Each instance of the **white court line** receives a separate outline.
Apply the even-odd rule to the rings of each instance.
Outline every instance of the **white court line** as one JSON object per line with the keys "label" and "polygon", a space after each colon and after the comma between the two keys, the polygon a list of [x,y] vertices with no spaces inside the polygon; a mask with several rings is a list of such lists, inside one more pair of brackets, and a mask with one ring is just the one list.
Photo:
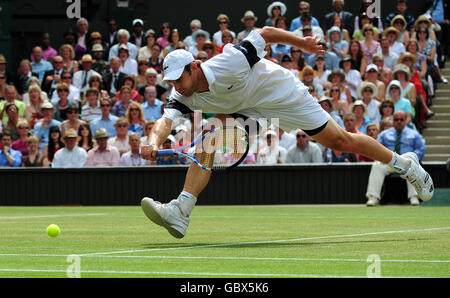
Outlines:
{"label": "white court line", "polygon": [[41,215],[21,216],[0,216],[0,220],[5,219],[27,219],[42,218],[46,218],[65,217],[69,217],[88,216],[103,216],[108,214],[106,213],[93,213],[81,214],[77,213],[79,214],[68,214],[48,215]]}
{"label": "white court line", "polygon": [[228,243],[217,244],[201,245],[190,246],[182,247],[172,247],[160,248],[148,249],[130,250],[110,252],[100,252],[94,253],[84,254],[78,255],[81,256],[99,255],[120,254],[129,253],[144,252],[176,250],[190,249],[199,248],[203,248],[222,247],[244,245],[267,244],[271,244],[289,242],[294,242],[311,240],[328,239],[347,238],[365,236],[379,235],[388,234],[407,233],[416,232],[423,232],[441,230],[446,230],[450,229],[450,227],[442,227],[438,228],[417,229],[411,230],[390,231],[378,232],[373,232],[356,234],[338,235],[323,236],[303,238],[290,239],[278,240],[260,241],[252,242]]}
{"label": "white court line", "polygon": [[[139,275],[186,275],[190,276],[194,275],[211,276],[224,276],[247,277],[275,277],[298,278],[367,278],[367,276],[357,276],[335,275],[322,275],[300,274],[282,274],[272,273],[274,274],[266,273],[238,273],[198,272],[157,272],[148,271],[150,272],[140,271],[114,271],[84,270],[79,272],[81,274],[85,273],[87,274],[91,273],[100,274],[116,274]],[[67,270],[37,269],[24,269],[4,268],[0,268],[0,272],[27,272],[50,273],[67,273]],[[422,277],[402,277],[396,276],[390,277],[386,276],[382,276],[382,278],[424,278]]]}
{"label": "white court line", "polygon": [[[141,259],[175,259],[198,260],[220,260],[253,261],[253,260],[260,261],[272,261],[281,262],[285,261],[314,262],[318,261],[329,262],[367,262],[367,259],[355,259],[321,258],[286,258],[264,257],[228,257],[206,256],[166,256],[162,255],[144,256],[130,256],[108,255],[83,255],[83,258],[118,258]],[[389,263],[450,263],[450,260],[407,260],[381,259],[380,262]],[[0,257],[60,257],[65,258],[69,256],[64,254],[0,254]]]}

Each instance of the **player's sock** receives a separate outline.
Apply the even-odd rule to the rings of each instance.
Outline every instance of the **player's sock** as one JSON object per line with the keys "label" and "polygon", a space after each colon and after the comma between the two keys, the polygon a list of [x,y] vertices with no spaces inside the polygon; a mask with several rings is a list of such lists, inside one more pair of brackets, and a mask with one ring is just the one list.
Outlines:
{"label": "player's sock", "polygon": [[400,174],[404,174],[409,168],[411,164],[411,160],[408,159],[394,152],[393,151],[393,155],[392,159],[388,165],[392,168],[398,173]]}
{"label": "player's sock", "polygon": [[180,209],[182,214],[185,216],[190,216],[191,212],[195,205],[197,200],[197,198],[191,194],[185,191],[184,191],[178,196],[177,200],[174,200],[177,205],[178,205]]}

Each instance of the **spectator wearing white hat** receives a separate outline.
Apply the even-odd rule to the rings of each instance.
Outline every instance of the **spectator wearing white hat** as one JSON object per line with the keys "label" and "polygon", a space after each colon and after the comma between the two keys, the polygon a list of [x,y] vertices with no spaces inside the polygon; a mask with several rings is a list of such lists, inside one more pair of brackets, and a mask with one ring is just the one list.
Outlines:
{"label": "spectator wearing white hat", "polygon": [[375,98],[380,101],[385,98],[386,90],[386,86],[383,82],[378,79],[379,74],[379,70],[377,66],[374,64],[370,64],[366,67],[364,76],[365,80],[364,81],[370,82],[374,84],[377,88],[378,90],[378,94]]}
{"label": "spectator wearing white hat", "polygon": [[370,82],[364,82],[359,85],[358,90],[358,96],[364,104],[366,108],[366,115],[373,123],[378,124],[381,120],[381,116],[379,108],[380,102],[374,98],[378,95],[378,90],[374,84]]}
{"label": "spectator wearing white hat", "polygon": [[134,19],[132,23],[133,29],[133,33],[130,37],[129,42],[133,44],[139,49],[144,46],[145,46],[145,36],[143,32],[144,24],[144,23],[142,19]]}
{"label": "spectator wearing white hat", "polygon": [[241,21],[245,25],[246,29],[238,33],[237,38],[238,42],[240,42],[245,38],[247,37],[250,32],[256,29],[260,29],[257,27],[255,27],[255,24],[258,19],[255,15],[254,12],[249,10],[250,11],[246,11]]}
{"label": "spectator wearing white hat", "polygon": [[278,136],[276,132],[272,130],[269,130],[264,134],[266,142],[266,145],[261,148],[258,153],[256,163],[259,164],[283,164],[286,160],[287,150],[282,147],[278,144]]}
{"label": "spectator wearing white hat", "polygon": [[49,102],[44,102],[41,107],[41,112],[43,116],[42,120],[40,121],[34,126],[33,133],[39,139],[40,145],[40,150],[42,150],[49,140],[50,127],[57,126],[60,131],[61,129],[61,122],[54,119],[53,118],[54,109],[53,105]]}
{"label": "spectator wearing white hat", "polygon": [[359,100],[358,100],[353,103],[352,108],[352,112],[355,116],[355,120],[354,122],[356,130],[357,130],[365,134],[367,134],[366,128],[368,124],[373,123],[370,119],[365,116],[367,112],[367,108],[363,101]]}
{"label": "spectator wearing white hat", "polygon": [[287,8],[285,4],[281,2],[277,1],[276,1],[272,3],[267,7],[267,13],[268,17],[265,21],[265,26],[275,26],[276,20],[279,16],[284,16],[287,10]]}

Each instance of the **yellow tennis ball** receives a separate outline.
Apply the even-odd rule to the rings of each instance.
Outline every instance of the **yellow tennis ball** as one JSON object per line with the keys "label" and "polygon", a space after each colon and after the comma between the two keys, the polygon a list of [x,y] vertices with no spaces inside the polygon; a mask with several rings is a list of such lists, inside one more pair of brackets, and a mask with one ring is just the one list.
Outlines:
{"label": "yellow tennis ball", "polygon": [[56,224],[52,224],[48,226],[46,230],[48,235],[48,236],[53,237],[57,237],[60,233],[60,229]]}

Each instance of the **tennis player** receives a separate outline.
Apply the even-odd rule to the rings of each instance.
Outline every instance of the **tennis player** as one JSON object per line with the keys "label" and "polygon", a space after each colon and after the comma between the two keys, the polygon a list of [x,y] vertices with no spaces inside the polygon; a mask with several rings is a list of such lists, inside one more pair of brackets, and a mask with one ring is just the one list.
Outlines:
{"label": "tennis player", "polygon": [[[164,79],[173,86],[163,117],[156,122],[149,138],[149,146],[142,147],[142,156],[146,159],[154,160],[159,146],[165,141],[172,129],[172,123],[180,117],[195,110],[200,110],[205,113],[216,113],[215,119],[224,122],[230,117],[242,117],[256,120],[278,118],[279,125],[285,132],[300,128],[313,139],[326,147],[344,152],[359,154],[387,164],[412,184],[423,201],[430,200],[434,191],[432,179],[420,165],[417,157],[413,152],[399,155],[389,150],[372,138],[365,135],[348,133],[339,126],[308,92],[308,88],[288,70],[263,58],[265,54],[264,49],[267,43],[287,44],[301,49],[305,52],[319,55],[324,54],[324,49],[320,46],[318,37],[309,37],[301,38],[288,31],[271,27],[266,27],[253,31],[238,45],[227,44],[222,53],[205,62],[196,61],[188,51],[176,50],[167,55],[163,63]],[[187,173],[183,190],[178,198],[164,204],[145,197],[141,202],[141,207],[148,218],[155,223],[167,229],[172,236],[179,238],[185,237],[191,213],[199,195],[209,182],[211,173],[192,163]]]}

